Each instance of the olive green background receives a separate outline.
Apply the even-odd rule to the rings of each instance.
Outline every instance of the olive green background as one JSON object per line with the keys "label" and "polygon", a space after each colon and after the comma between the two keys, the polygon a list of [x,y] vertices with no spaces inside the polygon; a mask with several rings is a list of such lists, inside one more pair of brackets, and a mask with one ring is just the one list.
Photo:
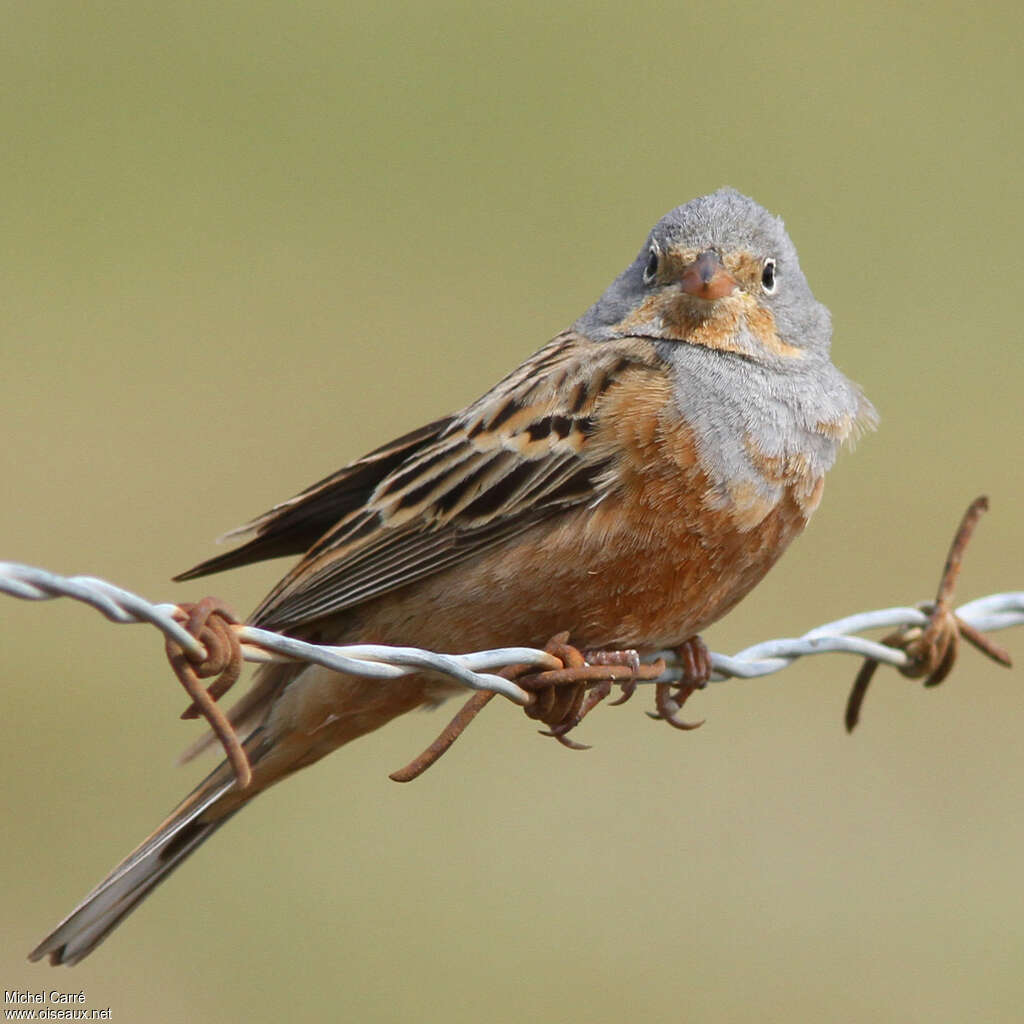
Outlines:
{"label": "olive green background", "polygon": [[[214,551],[211,539],[368,449],[474,397],[586,308],[638,249],[651,223],[672,206],[728,182],[784,216],[816,293],[834,312],[834,359],[880,407],[883,426],[836,466],[815,523],[763,585],[707,638],[721,652],[861,610],[928,598],[962,507],[983,490],[994,503],[966,563],[961,596],[1022,588],[1023,215],[1019,5],[900,5],[515,3],[329,4],[253,3],[3,4],[0,40],[0,408],[3,414],[1,556],[67,573],[92,572],[156,599],[195,599],[212,590],[246,612],[285,567],[279,562],[184,586],[168,577]],[[992,668],[970,650],[948,684],[927,693],[890,671],[879,674],[856,736],[844,735],[840,713],[856,662],[836,655],[805,662],[770,680],[715,686],[692,701],[706,728],[684,736],[643,717],[649,694],[586,721],[587,754],[565,752],[508,705],[494,705],[435,769],[406,788],[385,778],[432,739],[448,713],[409,716],[264,796],[176,875],[90,959],[70,972],[24,962],[24,954],[152,826],[207,767],[173,764],[198,727],[175,719],[184,704],[153,631],[116,627],[71,602],[35,606],[2,598],[0,988],[78,990],[117,1021],[890,1021],[1019,1021],[1024,995],[1023,671]],[[1002,636],[1024,663],[1024,630]]]}

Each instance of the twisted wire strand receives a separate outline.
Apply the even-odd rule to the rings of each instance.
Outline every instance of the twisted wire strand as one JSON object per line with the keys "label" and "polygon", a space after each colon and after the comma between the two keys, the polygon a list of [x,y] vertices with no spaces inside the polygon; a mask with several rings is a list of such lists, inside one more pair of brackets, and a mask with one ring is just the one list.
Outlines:
{"label": "twisted wire strand", "polygon": [[[471,689],[498,693],[524,707],[532,697],[515,682],[492,673],[513,665],[526,665],[544,670],[559,668],[562,663],[545,651],[526,647],[510,647],[450,656],[416,648],[377,645],[316,645],[246,625],[234,625],[246,661],[257,662],[297,660],[317,664],[333,670],[385,681],[425,669],[448,677]],[[712,652],[713,683],[733,678],[755,678],[778,673],[802,657],[827,653],[845,653],[901,668],[911,661],[905,651],[856,635],[873,629],[925,628],[930,620],[925,610],[932,604],[924,601],[920,606],[888,608],[863,612],[821,625],[797,637],[765,640],[731,656]],[[201,659],[206,654],[203,647],[173,616],[181,611],[175,603],[154,604],[134,593],[92,576],[67,577],[19,563],[0,562],[0,593],[25,600],[37,601],[68,597],[95,608],[109,620],[119,624],[150,623],[185,650]],[[955,610],[956,617],[979,631],[988,632],[1024,625],[1024,590],[990,595],[970,601]],[[683,669],[675,652],[662,650],[648,660],[665,659],[666,671],[655,679],[638,680],[639,684],[674,682],[683,677]]]}

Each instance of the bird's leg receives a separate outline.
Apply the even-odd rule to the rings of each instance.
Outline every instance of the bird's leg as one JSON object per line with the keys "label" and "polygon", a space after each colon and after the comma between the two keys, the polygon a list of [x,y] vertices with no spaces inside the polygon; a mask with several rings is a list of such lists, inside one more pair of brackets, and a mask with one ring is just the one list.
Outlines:
{"label": "bird's leg", "polygon": [[696,689],[704,689],[710,680],[713,669],[711,653],[700,637],[695,635],[683,643],[676,651],[681,660],[684,674],[680,686],[689,687],[690,692]]}
{"label": "bird's leg", "polygon": [[634,673],[638,671],[640,664],[640,659],[638,651],[634,649],[625,649],[621,650],[588,650],[584,652],[584,657],[587,663],[593,665],[616,665],[630,667]]}
{"label": "bird's leg", "polygon": [[584,656],[588,664],[604,666],[615,665],[628,667],[632,673],[630,677],[617,682],[623,694],[614,701],[609,702],[609,706],[616,706],[626,703],[634,694],[637,687],[637,674],[640,668],[639,652],[634,649],[625,649],[612,651],[590,650],[586,651]]}

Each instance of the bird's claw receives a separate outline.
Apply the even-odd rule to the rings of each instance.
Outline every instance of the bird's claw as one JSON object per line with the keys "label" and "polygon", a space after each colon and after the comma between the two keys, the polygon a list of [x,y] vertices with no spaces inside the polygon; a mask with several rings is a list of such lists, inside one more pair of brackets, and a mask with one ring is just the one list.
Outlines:
{"label": "bird's claw", "polygon": [[689,722],[676,717],[685,702],[698,687],[694,685],[686,685],[674,686],[670,683],[660,683],[655,685],[657,713],[647,712],[648,716],[656,720],[662,720],[677,729],[688,731],[698,728],[704,724],[704,720]]}
{"label": "bird's claw", "polygon": [[656,683],[656,712],[647,712],[652,719],[665,721],[675,728],[688,731],[704,725],[704,720],[689,722],[677,717],[679,711],[694,691],[705,688],[710,680],[713,668],[710,652],[699,636],[693,636],[682,644],[677,650],[682,670],[682,679],[677,683]]}
{"label": "bird's claw", "polygon": [[609,706],[619,706],[625,703],[635,694],[637,687],[637,682],[635,677],[618,683],[622,694],[618,699],[609,702]]}

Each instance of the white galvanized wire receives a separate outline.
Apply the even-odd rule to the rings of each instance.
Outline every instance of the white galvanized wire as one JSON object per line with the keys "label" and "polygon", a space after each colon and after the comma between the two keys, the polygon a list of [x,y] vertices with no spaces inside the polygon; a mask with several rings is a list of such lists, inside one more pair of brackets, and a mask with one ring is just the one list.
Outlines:
{"label": "white galvanized wire", "polygon": [[[493,674],[493,670],[524,664],[546,669],[562,667],[550,654],[533,648],[513,647],[450,656],[415,648],[380,645],[319,646],[246,625],[235,626],[245,660],[255,662],[300,660],[356,675],[384,681],[425,669],[448,677],[472,689],[493,691],[525,706],[530,696],[515,683]],[[714,682],[736,677],[749,678],[775,674],[802,657],[826,653],[846,653],[899,667],[909,664],[905,652],[857,635],[868,630],[927,626],[926,603],[918,607],[897,607],[859,613],[815,628],[799,637],[766,640],[730,656],[713,653]],[[204,657],[204,648],[172,617],[181,611],[172,603],[153,604],[138,595],[91,576],[66,577],[19,563],[0,562],[0,593],[27,600],[47,600],[66,596],[90,605],[114,623],[150,623],[188,651]],[[954,611],[956,616],[982,633],[1024,625],[1024,590],[990,595],[964,604]],[[668,667],[661,677],[646,682],[663,682],[681,679],[682,671],[674,652],[662,651]]]}

